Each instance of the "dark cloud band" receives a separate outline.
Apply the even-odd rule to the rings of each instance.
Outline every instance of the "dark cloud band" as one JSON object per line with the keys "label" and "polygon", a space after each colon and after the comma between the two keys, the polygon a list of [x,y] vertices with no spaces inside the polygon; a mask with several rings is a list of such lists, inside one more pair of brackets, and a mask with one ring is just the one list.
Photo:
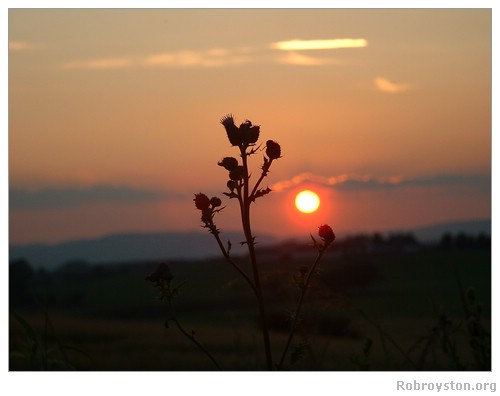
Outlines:
{"label": "dark cloud band", "polygon": [[275,191],[283,191],[298,185],[309,182],[330,187],[339,190],[368,190],[410,187],[429,187],[450,186],[457,185],[478,188],[486,191],[491,191],[491,175],[459,175],[455,174],[439,175],[418,178],[388,177],[383,178],[379,177],[350,175],[343,175],[328,177],[319,176],[311,173],[304,173],[295,176],[288,180],[284,180],[274,184],[271,188]]}
{"label": "dark cloud band", "polygon": [[148,202],[170,198],[180,198],[180,197],[161,191],[126,187],[106,186],[94,186],[86,188],[47,188],[32,192],[17,188],[11,188],[9,191],[9,208],[14,210],[19,209],[34,209],[63,208],[72,207],[88,203],[104,202],[113,203],[133,203]]}

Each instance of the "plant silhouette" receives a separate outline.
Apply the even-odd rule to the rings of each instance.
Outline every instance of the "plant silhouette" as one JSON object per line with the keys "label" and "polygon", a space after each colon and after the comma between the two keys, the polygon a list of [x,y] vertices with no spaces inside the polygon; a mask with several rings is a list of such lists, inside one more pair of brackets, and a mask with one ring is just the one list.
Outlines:
{"label": "plant silhouette", "polygon": [[[202,227],[206,228],[214,237],[224,258],[244,279],[254,294],[259,316],[265,360],[265,366],[267,370],[282,369],[296,330],[303,302],[311,280],[325,251],[335,241],[335,235],[331,227],[325,224],[320,226],[318,231],[319,241],[311,235],[314,245],[318,253],[316,258],[312,264],[304,270],[302,279],[295,282],[300,291],[296,307],[292,314],[290,330],[283,352],[280,357],[278,364],[274,365],[273,360],[269,328],[266,313],[266,306],[262,286],[260,270],[255,246],[256,242],[251,225],[251,209],[256,200],[264,197],[272,191],[269,187],[263,188],[262,183],[267,176],[273,163],[282,157],[280,144],[273,140],[266,140],[265,145],[257,144],[260,136],[260,126],[253,124],[250,120],[246,120],[238,127],[235,123],[233,115],[229,114],[223,117],[220,121],[226,132],[228,139],[232,146],[237,148],[239,152],[239,159],[232,157],[224,157],[217,164],[228,172],[227,189],[223,194],[231,200],[236,200],[239,206],[240,212],[241,224],[245,240],[241,243],[247,247],[251,270],[247,270],[231,256],[231,242],[223,243],[220,230],[215,223],[216,216],[225,208],[222,204],[222,200],[218,197],[209,197],[201,192],[195,194],[194,200],[195,208],[201,211],[201,217]],[[147,278],[160,290],[160,297],[168,302],[172,319],[181,332],[201,349],[219,369],[220,366],[215,359],[199,341],[194,338],[194,333],[190,334],[183,329],[176,317],[172,302],[178,290],[171,285],[173,278],[164,263],[159,268]],[[260,170],[260,175],[252,186],[249,163],[250,157],[264,150],[263,160]]]}

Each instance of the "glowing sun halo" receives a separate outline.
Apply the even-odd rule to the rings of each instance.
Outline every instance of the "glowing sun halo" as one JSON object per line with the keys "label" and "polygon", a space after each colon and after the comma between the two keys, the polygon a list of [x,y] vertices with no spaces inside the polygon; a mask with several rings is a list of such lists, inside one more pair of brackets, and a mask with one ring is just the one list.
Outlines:
{"label": "glowing sun halo", "polygon": [[317,194],[312,191],[308,190],[304,190],[297,194],[295,200],[295,204],[297,208],[300,212],[307,213],[311,213],[317,210],[320,204],[320,200]]}

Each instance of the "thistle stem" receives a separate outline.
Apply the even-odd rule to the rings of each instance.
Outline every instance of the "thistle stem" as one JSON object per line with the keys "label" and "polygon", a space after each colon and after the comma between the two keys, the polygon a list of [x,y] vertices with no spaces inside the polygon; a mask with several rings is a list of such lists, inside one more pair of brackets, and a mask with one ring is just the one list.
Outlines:
{"label": "thistle stem", "polygon": [[325,251],[324,247],[318,250],[318,254],[314,262],[310,268],[304,281],[300,288],[300,295],[294,314],[288,338],[285,347],[278,365],[278,369],[281,369],[295,333],[303,302],[306,292],[309,286],[310,279],[315,272],[316,268],[320,261]]}
{"label": "thistle stem", "polygon": [[176,326],[181,333],[198,347],[212,362],[216,366],[218,370],[222,370],[221,366],[218,363],[211,353],[195,338],[193,333],[189,334],[182,326],[178,320],[176,316],[174,306],[170,297],[168,301],[170,312],[172,316],[171,320],[173,320]]}
{"label": "thistle stem", "polygon": [[266,177],[270,167],[273,160],[274,159],[270,159],[268,163],[263,166],[262,172],[260,177],[256,183],[250,195],[250,199],[252,202],[255,198],[254,196],[260,184],[264,178],[265,177]]}
{"label": "thistle stem", "polygon": [[265,352],[267,369],[271,371],[273,367],[272,360],[272,356],[269,333],[268,329],[262,290],[256,257],[254,240],[251,229],[250,222],[250,208],[251,202],[249,194],[249,179],[246,148],[240,148],[241,152],[242,161],[244,169],[244,181],[242,202],[240,202],[242,210],[242,223],[251,262],[255,288],[254,290],[257,300],[261,323]]}
{"label": "thistle stem", "polygon": [[243,277],[249,284],[253,291],[256,292],[256,289],[254,284],[250,278],[241,267],[240,265],[233,261],[223,244],[218,234],[219,233],[213,233],[214,236],[222,253],[225,258]]}

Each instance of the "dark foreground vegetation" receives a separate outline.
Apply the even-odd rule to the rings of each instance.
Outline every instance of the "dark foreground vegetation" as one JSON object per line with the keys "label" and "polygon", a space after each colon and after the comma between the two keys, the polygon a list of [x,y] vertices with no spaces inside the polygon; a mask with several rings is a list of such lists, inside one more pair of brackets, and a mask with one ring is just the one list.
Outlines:
{"label": "dark foreground vegetation", "polygon": [[[376,234],[349,238],[335,244],[324,258],[319,273],[310,289],[291,357],[285,368],[291,370],[490,370],[491,266],[491,241],[487,236],[444,235],[439,244],[423,247],[408,233],[386,237]],[[214,366],[196,347],[172,327],[165,307],[158,299],[157,292],[145,279],[158,262],[144,262],[95,265],[77,261],[67,263],[54,271],[33,270],[28,262],[20,260],[10,263],[9,292],[11,314],[9,322],[10,370],[214,370]],[[251,293],[236,272],[222,259],[168,262],[180,290],[176,303],[177,317],[218,359],[225,370],[259,370],[262,364],[258,319]],[[293,308],[302,264],[310,261],[315,252],[311,247],[294,243],[285,244],[259,251],[271,336],[277,349],[283,347],[290,324],[290,315],[283,307]]]}

